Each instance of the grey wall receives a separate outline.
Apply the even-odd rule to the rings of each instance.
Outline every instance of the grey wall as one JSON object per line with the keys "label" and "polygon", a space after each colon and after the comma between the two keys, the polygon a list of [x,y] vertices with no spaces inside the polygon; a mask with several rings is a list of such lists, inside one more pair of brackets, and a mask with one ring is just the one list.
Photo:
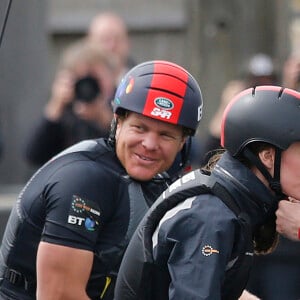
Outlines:
{"label": "grey wall", "polygon": [[[3,155],[0,161],[0,183],[14,183],[23,182],[27,177],[30,172],[23,160],[21,149],[26,135],[30,127],[40,111],[36,108],[40,106],[40,101],[45,98],[45,94],[48,87],[47,80],[47,47],[44,22],[45,16],[45,2],[38,0],[21,1],[17,0],[13,0],[0,53],[0,129],[4,137],[5,147]],[[2,3],[9,1],[1,0]]]}
{"label": "grey wall", "polygon": [[[59,56],[63,48],[85,33],[90,19],[99,11],[105,9],[114,9],[123,16],[129,27],[132,44],[132,56],[139,62],[150,59],[167,59],[178,63],[189,69],[199,81],[202,88],[205,102],[204,113],[205,117],[199,134],[205,131],[209,120],[217,107],[221,91],[226,81],[236,77],[242,68],[245,61],[252,54],[258,51],[267,52],[280,60],[284,59],[289,50],[287,35],[288,5],[290,1],[272,0],[228,0],[224,1],[216,0],[127,0],[90,0],[86,1],[72,0],[13,0],[4,40],[0,52],[0,129],[3,133],[5,141],[5,152],[0,161],[0,194],[2,185],[11,184],[23,184],[34,171],[23,159],[22,152],[27,135],[39,117],[46,102],[48,93]],[[0,11],[0,19],[3,14],[3,0],[1,0]]]}

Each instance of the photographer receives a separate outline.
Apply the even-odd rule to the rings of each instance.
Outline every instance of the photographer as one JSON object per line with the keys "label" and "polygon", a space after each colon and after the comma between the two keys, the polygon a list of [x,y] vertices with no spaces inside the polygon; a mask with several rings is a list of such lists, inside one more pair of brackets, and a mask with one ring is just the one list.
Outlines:
{"label": "photographer", "polygon": [[59,69],[53,83],[50,99],[45,107],[43,115],[38,125],[35,125],[27,142],[25,152],[26,159],[32,164],[36,166],[40,166],[62,150],[71,145],[84,139],[103,137],[107,137],[110,127],[110,122],[112,118],[112,111],[110,103],[114,89],[114,70],[111,62],[99,46],[85,40],[80,40],[71,45],[63,53]]}

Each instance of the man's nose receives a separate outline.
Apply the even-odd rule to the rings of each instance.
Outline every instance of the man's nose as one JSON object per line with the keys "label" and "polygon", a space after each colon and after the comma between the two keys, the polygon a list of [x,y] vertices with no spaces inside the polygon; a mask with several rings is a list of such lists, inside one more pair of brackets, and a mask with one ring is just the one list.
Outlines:
{"label": "man's nose", "polygon": [[146,148],[148,150],[157,150],[159,146],[159,137],[156,133],[152,133],[148,132],[150,133],[145,134],[143,138],[142,144],[144,148]]}

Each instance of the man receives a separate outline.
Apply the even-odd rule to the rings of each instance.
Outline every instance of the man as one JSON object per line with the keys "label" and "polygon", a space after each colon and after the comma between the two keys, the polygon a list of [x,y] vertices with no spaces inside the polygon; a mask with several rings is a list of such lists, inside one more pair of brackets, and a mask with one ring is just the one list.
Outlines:
{"label": "man", "polygon": [[182,67],[166,61],[151,61],[140,64],[127,73],[117,90],[114,101],[114,111],[115,115],[109,139],[102,139],[85,141],[66,150],[45,164],[29,181],[20,194],[9,219],[0,250],[0,299],[64,299],[80,300],[89,299],[113,299],[114,284],[121,258],[131,236],[142,217],[152,203],[167,186],[170,180],[164,173],[172,164],[178,152],[183,151],[186,139],[195,132],[201,118],[202,100],[200,88],[194,78]]}

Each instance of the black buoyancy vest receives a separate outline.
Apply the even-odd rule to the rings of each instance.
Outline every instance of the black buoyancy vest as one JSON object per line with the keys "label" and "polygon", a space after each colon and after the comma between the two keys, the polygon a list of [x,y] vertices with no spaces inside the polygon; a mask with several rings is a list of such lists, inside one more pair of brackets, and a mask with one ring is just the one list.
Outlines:
{"label": "black buoyancy vest", "polygon": [[[153,281],[158,282],[160,287],[168,286],[170,280],[168,272],[154,263],[153,256],[152,237],[154,232],[157,227],[159,222],[166,212],[174,207],[181,202],[188,198],[202,194],[214,194],[224,202],[233,212],[237,217],[243,220],[244,215],[228,191],[212,177],[204,174],[198,169],[187,174],[177,180],[165,191],[161,195],[158,199],[152,206],[141,222],[133,238],[136,239],[137,235],[141,238],[143,245],[140,254],[142,254],[143,264],[141,272],[138,276],[139,280],[137,291],[138,294],[136,298],[131,298],[129,299],[147,300],[154,299],[158,300],[163,299],[168,299],[167,290],[164,295],[161,290],[156,294]],[[247,222],[243,221],[247,243],[248,246],[251,241],[250,229]]]}
{"label": "black buoyancy vest", "polygon": [[[203,174],[200,169],[191,172],[180,178],[176,181],[165,191],[161,195],[148,212],[144,219],[144,229],[145,245],[146,249],[152,249],[152,235],[162,217],[171,209],[181,202],[188,198],[202,194],[214,194],[224,202],[234,213],[238,218],[240,214],[240,209],[233,199],[229,192],[220,184],[217,182],[210,176]],[[151,256],[146,258],[152,261],[152,253]]]}

